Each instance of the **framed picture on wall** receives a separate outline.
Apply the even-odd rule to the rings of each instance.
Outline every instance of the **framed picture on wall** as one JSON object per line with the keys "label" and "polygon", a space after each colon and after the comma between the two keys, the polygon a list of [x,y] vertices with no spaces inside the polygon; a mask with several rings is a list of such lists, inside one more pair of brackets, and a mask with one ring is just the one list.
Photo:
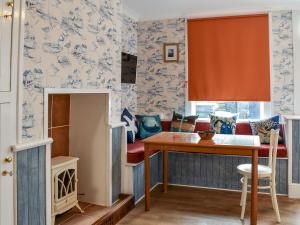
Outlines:
{"label": "framed picture on wall", "polygon": [[179,62],[179,43],[165,43],[164,46],[164,62]]}

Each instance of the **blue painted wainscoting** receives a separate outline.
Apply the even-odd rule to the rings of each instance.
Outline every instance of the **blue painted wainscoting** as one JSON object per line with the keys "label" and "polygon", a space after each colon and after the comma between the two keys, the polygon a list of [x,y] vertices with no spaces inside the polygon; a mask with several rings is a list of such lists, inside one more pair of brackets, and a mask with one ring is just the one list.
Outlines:
{"label": "blue painted wainscoting", "polygon": [[[168,170],[169,174],[169,182],[170,184],[212,188],[216,188],[234,190],[241,190],[241,185],[240,181],[241,177],[237,172],[236,168],[240,164],[247,163],[251,163],[251,157],[220,155],[213,155],[197,153],[181,153],[169,152],[169,166]],[[278,194],[288,194],[288,162],[287,158],[279,158],[277,161],[277,172],[276,177],[277,181],[277,190]],[[150,162],[151,176],[151,187],[154,187],[158,183],[162,183],[162,179],[163,175],[162,154],[158,153],[152,157]],[[143,162],[134,167],[134,193],[136,201],[143,197],[144,193],[144,164]],[[267,158],[260,158],[258,163],[267,165]]]}
{"label": "blue painted wainscoting", "polygon": [[116,202],[119,198],[119,194],[121,193],[121,160],[122,140],[122,127],[112,128],[112,203]]}
{"label": "blue painted wainscoting", "polygon": [[45,185],[46,183],[45,168],[46,150],[46,146],[42,146],[31,149],[22,151],[16,153],[16,157],[17,168],[16,172],[17,186],[17,225],[42,225],[46,224],[46,189]]}
{"label": "blue painted wainscoting", "polygon": [[[144,195],[144,187],[145,189],[144,182],[144,162],[141,162],[133,168],[133,175],[134,183],[133,188],[135,200],[135,202],[139,201]],[[161,179],[159,176],[159,167],[161,156],[160,158],[161,153],[160,152],[150,157],[150,176],[151,178],[150,183],[151,189],[161,181]]]}
{"label": "blue painted wainscoting", "polygon": [[[197,153],[181,153],[169,152],[169,183],[172,184],[195,186],[214,188],[237,190],[241,190],[241,181],[240,183],[241,176],[239,176],[236,169],[239,164],[251,163],[251,157],[224,155],[213,155]],[[288,194],[288,159],[277,159],[277,172],[276,177],[277,181],[277,192],[281,194]],[[162,177],[162,157],[160,154],[159,174],[160,180]],[[258,163],[267,165],[267,158],[260,158]]]}
{"label": "blue painted wainscoting", "polygon": [[292,183],[299,184],[300,182],[300,141],[300,120],[293,120],[292,123]]}

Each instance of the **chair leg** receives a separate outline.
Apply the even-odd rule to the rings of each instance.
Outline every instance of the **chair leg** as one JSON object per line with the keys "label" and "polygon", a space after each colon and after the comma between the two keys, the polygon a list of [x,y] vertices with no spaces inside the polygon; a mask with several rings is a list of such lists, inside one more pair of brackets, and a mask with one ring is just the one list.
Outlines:
{"label": "chair leg", "polygon": [[278,206],[276,191],[276,184],[272,182],[271,187],[271,196],[273,204],[273,205],[276,215],[277,222],[279,222],[280,224],[281,220]]}
{"label": "chair leg", "polygon": [[245,182],[245,177],[243,177],[242,180],[242,190],[240,202],[240,206],[244,205],[243,204],[243,200],[244,196],[243,198],[245,191],[244,192],[245,186],[244,184]]}
{"label": "chair leg", "polygon": [[240,219],[243,220],[244,220],[245,210],[246,206],[247,194],[248,178],[246,177],[244,177],[243,180],[242,196],[241,203],[242,208],[241,211],[241,215]]}
{"label": "chair leg", "polygon": [[273,194],[273,189],[272,191],[273,187],[272,189],[272,184],[270,181],[270,188],[271,200],[273,209],[275,210],[274,200],[273,196],[272,192]]}

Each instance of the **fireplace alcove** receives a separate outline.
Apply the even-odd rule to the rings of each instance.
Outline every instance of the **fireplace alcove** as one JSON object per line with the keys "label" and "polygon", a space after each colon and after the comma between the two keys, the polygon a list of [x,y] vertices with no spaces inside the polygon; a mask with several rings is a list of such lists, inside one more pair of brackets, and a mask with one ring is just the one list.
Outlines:
{"label": "fireplace alcove", "polygon": [[[48,138],[49,126],[49,121],[48,114],[49,108],[49,96],[58,95],[69,95],[69,125],[68,155],[79,158],[78,165],[78,200],[81,202],[108,207],[112,206],[114,202],[116,202],[121,191],[121,155],[123,128],[124,123],[111,123],[110,118],[110,91],[98,89],[97,90],[63,89],[49,89],[44,90],[44,136]],[[47,162],[47,199],[46,197],[47,210],[51,209],[51,156],[49,156]],[[115,163],[113,152],[115,148],[112,142],[112,135],[115,128],[120,129],[118,133],[121,140],[119,141],[120,145],[117,149],[117,153],[118,163]],[[51,214],[50,210],[47,215]]]}

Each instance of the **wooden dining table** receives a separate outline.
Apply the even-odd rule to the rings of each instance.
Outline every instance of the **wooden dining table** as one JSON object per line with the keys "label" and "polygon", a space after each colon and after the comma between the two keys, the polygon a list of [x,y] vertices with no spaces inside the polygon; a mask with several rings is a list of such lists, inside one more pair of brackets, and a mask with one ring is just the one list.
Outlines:
{"label": "wooden dining table", "polygon": [[177,152],[200,153],[213,154],[246,156],[252,156],[252,164],[251,207],[251,217],[250,219],[251,225],[257,225],[257,203],[258,181],[258,151],[260,148],[260,140],[258,136],[246,135],[230,135],[216,134],[212,140],[202,140],[197,133],[162,132],[143,140],[145,152],[144,154],[145,172],[145,211],[150,211],[150,156],[152,150],[160,150],[163,154],[163,191],[167,193],[168,185],[168,151]]}

